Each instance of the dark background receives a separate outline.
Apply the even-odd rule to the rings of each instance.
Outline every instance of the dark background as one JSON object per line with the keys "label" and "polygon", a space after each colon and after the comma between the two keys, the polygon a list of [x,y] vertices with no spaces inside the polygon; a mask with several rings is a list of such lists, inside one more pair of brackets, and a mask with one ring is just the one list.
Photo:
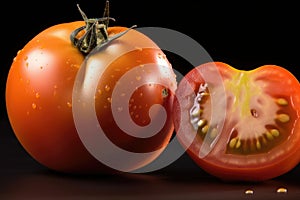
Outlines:
{"label": "dark background", "polygon": [[[0,76],[0,106],[1,120],[0,139],[1,161],[0,196],[18,200],[20,196],[41,199],[60,197],[64,199],[70,198],[89,197],[97,199],[117,199],[121,196],[125,199],[153,198],[188,199],[222,199],[227,196],[233,199],[245,198],[244,190],[250,188],[254,189],[255,198],[284,198],[289,199],[300,197],[300,188],[299,183],[300,171],[298,167],[282,177],[259,184],[224,184],[203,172],[185,155],[170,166],[152,175],[130,175],[122,177],[72,177],[53,173],[44,168],[31,159],[15,139],[7,118],[5,106],[5,85],[7,76],[12,60],[18,51],[32,38],[37,34],[50,26],[60,23],[82,20],[75,4],[79,3],[89,18],[102,16],[105,0],[88,0],[66,1],[62,0],[40,1],[27,1],[8,1],[1,5],[0,17],[1,21]],[[239,69],[249,70],[265,64],[276,64],[290,70],[299,80],[300,76],[299,67],[300,62],[298,48],[300,43],[299,18],[297,6],[285,1],[231,1],[196,1],[188,0],[180,1],[144,0],[138,1],[128,0],[124,1],[110,0],[111,14],[117,21],[110,25],[130,26],[135,24],[139,27],[162,27],[172,29],[184,33],[199,42],[214,60],[225,62]],[[187,71],[186,63],[175,56],[170,56],[174,68],[183,72]],[[275,191],[277,187],[289,187],[288,195],[278,195]]]}

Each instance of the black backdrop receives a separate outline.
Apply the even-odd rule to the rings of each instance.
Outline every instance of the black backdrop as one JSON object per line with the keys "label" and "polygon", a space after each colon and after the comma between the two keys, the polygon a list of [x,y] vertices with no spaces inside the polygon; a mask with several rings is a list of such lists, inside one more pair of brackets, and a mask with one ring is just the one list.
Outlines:
{"label": "black backdrop", "polygon": [[[214,60],[226,62],[239,69],[252,69],[264,64],[275,64],[287,68],[299,78],[299,64],[298,49],[300,41],[299,36],[297,6],[288,2],[278,1],[262,2],[248,1],[234,2],[226,1],[194,1],[190,0],[180,1],[166,1],[154,0],[136,1],[130,0],[124,1],[110,0],[111,14],[116,20],[112,25],[130,26],[135,24],[139,27],[162,27],[172,29],[186,34],[201,44]],[[52,0],[48,1],[38,1],[29,0],[20,2],[8,1],[1,5],[1,46],[0,50],[1,90],[1,119],[6,117],[4,93],[7,74],[12,60],[16,53],[20,49],[35,35],[46,28],[59,23],[82,20],[75,4],[79,3],[81,7],[89,17],[97,17],[102,16],[105,0],[73,1]],[[180,68],[184,67],[177,63]]]}

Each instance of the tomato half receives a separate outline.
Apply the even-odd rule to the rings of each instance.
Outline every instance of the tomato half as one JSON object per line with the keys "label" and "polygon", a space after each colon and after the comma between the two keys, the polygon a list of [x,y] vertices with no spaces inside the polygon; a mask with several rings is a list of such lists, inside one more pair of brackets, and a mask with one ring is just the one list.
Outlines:
{"label": "tomato half", "polygon": [[300,156],[300,124],[299,120],[300,112],[300,88],[298,80],[287,70],[279,66],[271,65],[262,66],[250,71],[239,70],[221,62],[209,62],[192,69],[179,83],[174,104],[173,116],[178,139],[191,157],[199,166],[209,173],[224,180],[253,181],[261,181],[277,177],[289,171],[298,164]]}
{"label": "tomato half", "polygon": [[[94,96],[96,113],[100,124],[108,137],[117,145],[126,150],[134,152],[147,152],[159,150],[155,154],[148,157],[141,163],[132,163],[132,169],[145,165],[157,157],[167,144],[173,132],[173,124],[171,118],[171,109],[176,83],[175,75],[170,64],[164,54],[150,38],[135,30],[131,30],[121,37],[115,40],[113,45],[108,44],[92,56],[87,57],[71,44],[70,36],[73,31],[85,25],[84,21],[79,21],[55,25],[43,31],[26,44],[14,59],[9,72],[6,85],[6,103],[9,119],[14,132],[21,144],[31,156],[44,166],[57,171],[73,173],[85,173],[111,171],[109,167],[98,161],[85,147],[79,137],[74,122],[72,111],[73,104],[72,99],[73,89],[76,76],[85,59],[89,62],[100,62],[97,67],[105,69],[98,83],[98,88]],[[158,104],[164,107],[167,112],[167,121],[160,131],[155,136],[141,139],[137,137],[130,136],[118,127],[112,114],[112,93],[119,79],[128,71],[136,67],[141,68],[146,63],[152,63],[156,64],[152,69],[136,75],[132,81],[125,84],[134,84],[141,78],[150,79],[157,76],[170,82],[174,80],[174,88],[167,88],[166,86],[153,83],[137,87],[131,97],[130,101],[127,105],[131,114],[131,119],[122,120],[131,120],[139,126],[145,126],[150,123],[149,110],[153,104]],[[109,27],[107,31],[109,37],[124,31],[126,27]],[[103,59],[111,59],[112,55],[119,57],[107,66],[102,66],[99,56]],[[135,43],[134,50],[124,54],[123,48],[131,48]],[[155,119],[156,115],[152,113],[152,118]],[[128,108],[122,108],[124,113]]]}

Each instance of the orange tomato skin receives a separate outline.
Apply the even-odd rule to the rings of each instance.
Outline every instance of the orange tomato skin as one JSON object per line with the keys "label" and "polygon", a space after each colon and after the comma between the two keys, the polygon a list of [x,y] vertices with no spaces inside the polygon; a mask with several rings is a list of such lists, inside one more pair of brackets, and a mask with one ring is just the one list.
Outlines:
{"label": "orange tomato skin", "polygon": [[[83,21],[73,22],[55,25],[43,31],[26,44],[23,49],[19,51],[12,63],[8,76],[6,86],[6,105],[10,123],[17,138],[26,151],[39,163],[53,170],[69,173],[117,172],[106,166],[93,157],[84,146],[81,141],[76,130],[72,114],[72,92],[76,75],[85,58],[71,43],[70,39],[70,35],[72,31],[84,25]],[[165,146],[166,141],[170,138],[173,130],[173,125],[169,124],[163,139],[155,142],[154,146]],[[126,29],[125,27],[113,27],[108,29],[109,35],[118,33]],[[153,50],[149,57],[156,57],[157,50]],[[103,106],[101,103],[98,110],[100,113]],[[152,41],[148,38],[144,36],[144,40]]]}

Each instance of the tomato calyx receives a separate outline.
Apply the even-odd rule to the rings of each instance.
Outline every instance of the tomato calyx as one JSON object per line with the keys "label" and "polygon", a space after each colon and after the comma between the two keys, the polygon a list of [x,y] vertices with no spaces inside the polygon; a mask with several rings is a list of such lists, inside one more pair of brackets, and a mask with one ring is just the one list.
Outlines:
{"label": "tomato calyx", "polygon": [[[81,53],[86,54],[90,53],[91,51],[97,47],[99,49],[108,44],[112,41],[120,37],[136,26],[135,25],[124,31],[113,36],[114,37],[109,37],[107,30],[108,29],[109,21],[111,20],[115,21],[115,19],[110,17],[109,16],[109,1],[107,0],[106,3],[103,16],[102,18],[88,18],[84,12],[83,12],[79,6],[79,4],[77,4],[78,9],[82,17],[86,24],[86,25],[78,28],[73,31],[70,36],[70,39],[72,43]],[[84,30],[85,32],[81,37],[77,38],[79,34],[79,33]]]}

